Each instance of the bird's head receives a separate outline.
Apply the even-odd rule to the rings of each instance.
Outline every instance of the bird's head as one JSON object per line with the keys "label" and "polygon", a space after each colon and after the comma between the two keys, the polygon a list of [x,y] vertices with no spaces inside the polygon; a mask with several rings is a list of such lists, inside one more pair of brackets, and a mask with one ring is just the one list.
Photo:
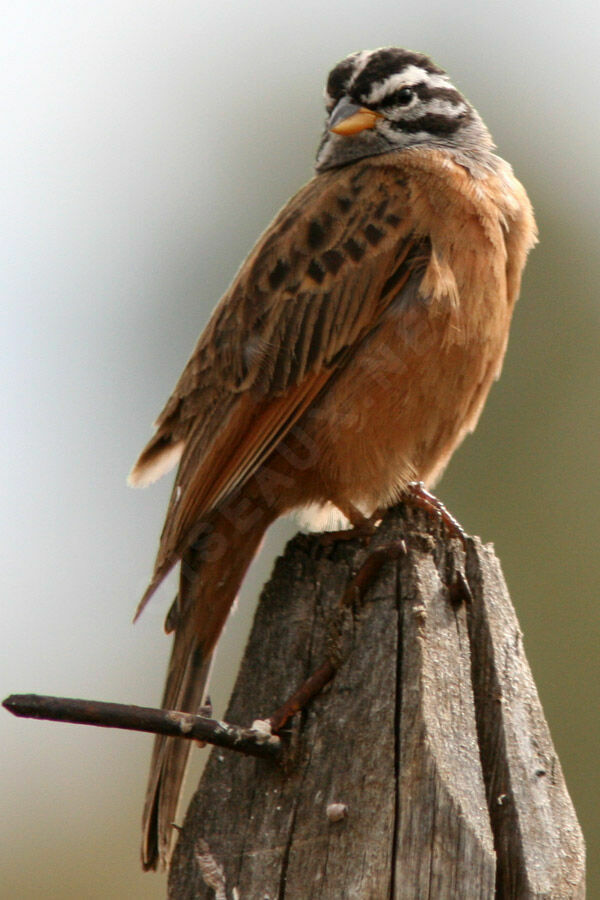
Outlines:
{"label": "bird's head", "polygon": [[325,100],[328,117],[317,155],[316,170],[320,172],[369,156],[418,146],[443,148],[452,152],[468,166],[470,159],[481,168],[490,170],[493,158],[493,145],[490,135],[477,112],[453,85],[444,71],[423,54],[396,48],[384,48],[352,54],[337,64],[329,74],[325,92]]}

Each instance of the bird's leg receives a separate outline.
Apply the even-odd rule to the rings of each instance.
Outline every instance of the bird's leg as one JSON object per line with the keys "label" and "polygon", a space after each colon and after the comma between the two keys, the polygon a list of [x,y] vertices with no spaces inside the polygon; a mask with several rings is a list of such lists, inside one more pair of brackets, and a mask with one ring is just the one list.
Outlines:
{"label": "bird's leg", "polygon": [[430,514],[434,514],[438,520],[443,522],[451,536],[459,538],[466,550],[466,545],[467,537],[465,531],[457,520],[449,511],[446,507],[436,496],[426,489],[423,482],[411,482],[407,487],[405,494],[406,501],[423,510]]}
{"label": "bird's leg", "polygon": [[357,538],[364,538],[368,544],[370,538],[377,532],[377,524],[382,519],[382,514],[380,510],[376,510],[369,516],[365,516],[354,504],[350,503],[342,505],[336,504],[341,513],[349,520],[352,528],[325,532],[319,535],[319,542],[324,546],[328,546],[340,540],[345,541]]}

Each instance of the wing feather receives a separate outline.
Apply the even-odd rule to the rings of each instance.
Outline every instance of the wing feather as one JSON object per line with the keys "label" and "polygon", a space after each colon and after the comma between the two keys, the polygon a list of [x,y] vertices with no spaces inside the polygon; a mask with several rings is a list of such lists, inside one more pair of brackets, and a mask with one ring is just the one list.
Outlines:
{"label": "wing feather", "polygon": [[[192,540],[200,520],[249,478],[324,388],[334,372],[342,366],[353,347],[371,331],[417,265],[421,267],[428,252],[422,236],[414,232],[407,189],[396,166],[379,157],[377,173],[372,172],[375,162],[318,175],[285,206],[252,252],[215,311],[171,397],[157,421],[157,433],[143,453],[132,475],[144,476],[144,460],[180,441],[185,445],[159,548],[154,576],[140,608]],[[360,196],[361,218],[354,215],[354,201]],[[377,216],[383,208],[387,217]]]}

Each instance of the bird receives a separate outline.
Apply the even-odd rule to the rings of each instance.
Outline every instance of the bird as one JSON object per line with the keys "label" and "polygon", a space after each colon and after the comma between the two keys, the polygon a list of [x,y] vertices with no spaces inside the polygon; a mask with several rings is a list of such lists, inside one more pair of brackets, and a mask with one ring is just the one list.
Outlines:
{"label": "bird", "polygon": [[[285,513],[339,513],[349,525],[359,529],[401,498],[415,481],[433,488],[461,440],[474,429],[491,386],[499,376],[526,257],[538,238],[531,203],[509,164],[495,153],[495,145],[479,114],[436,63],[420,52],[388,47],[349,54],[330,71],[325,88],[326,123],[316,155],[315,176],[288,201],[256,243],[214,311],[128,480],[135,486],[147,486],[178,465],[151,581],[138,606],[136,618],[172,567],[180,563],[179,588],[164,625],[174,636],[162,707],[195,713],[202,704],[213,651],[245,574],[270,524]],[[169,865],[175,813],[189,751],[189,741],[156,737],[143,816],[142,863],[146,870]]]}

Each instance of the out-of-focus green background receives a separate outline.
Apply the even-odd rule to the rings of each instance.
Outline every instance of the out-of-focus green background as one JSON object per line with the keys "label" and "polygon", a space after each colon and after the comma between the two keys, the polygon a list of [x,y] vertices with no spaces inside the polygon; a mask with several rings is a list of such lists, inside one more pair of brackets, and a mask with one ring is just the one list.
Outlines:
{"label": "out-of-focus green background", "polygon": [[[3,515],[1,528],[2,630],[0,693],[35,692],[155,705],[160,697],[169,643],[160,630],[170,590],[163,590],[134,629],[130,618],[150,569],[170,485],[135,493],[125,487],[125,476],[216,301],[259,233],[292,192],[308,178],[323,119],[321,91],[328,68],[350,51],[387,44],[430,52],[477,107],[535,202],[542,238],[529,263],[502,380],[494,389],[477,432],[456,455],[438,491],[468,530],[496,543],[525,635],[525,645],[589,848],[589,896],[600,896],[598,766],[599,397],[598,198],[600,193],[597,42],[600,22],[599,4],[530,0],[400,3],[395,0],[172,2],[22,0],[2,4],[0,113],[2,384]],[[164,895],[164,879],[138,870],[138,832],[151,737],[18,720],[0,714],[2,898],[147,898]],[[213,693],[217,711],[223,710],[261,581],[292,525],[274,529],[224,638]]]}

